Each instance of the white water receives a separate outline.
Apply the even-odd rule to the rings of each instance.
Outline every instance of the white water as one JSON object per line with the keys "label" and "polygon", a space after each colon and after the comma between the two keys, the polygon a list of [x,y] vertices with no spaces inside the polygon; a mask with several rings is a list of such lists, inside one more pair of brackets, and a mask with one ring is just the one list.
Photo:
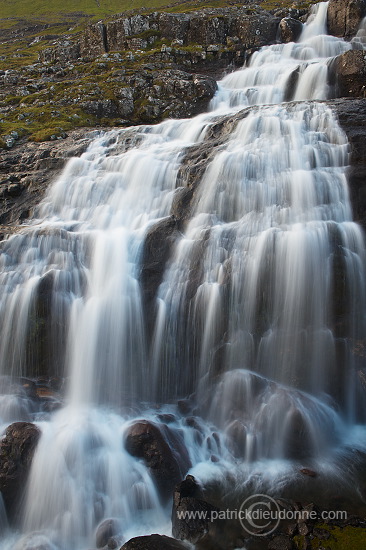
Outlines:
{"label": "white water", "polygon": [[[0,352],[3,374],[19,376],[42,369],[41,358],[54,373],[68,376],[66,406],[51,416],[33,411],[25,395],[14,396],[5,379],[0,414],[3,427],[18,419],[37,419],[43,435],[33,463],[20,534],[9,533],[0,548],[23,548],[25,536],[49,541],[50,548],[85,549],[94,546],[94,529],[106,517],[120,520],[121,542],[137,534],[170,533],[169,505],[163,506],[147,468],[124,451],[124,434],[133,418],[146,418],[161,423],[160,412],[174,413],[173,427],[180,430],[189,451],[194,473],[203,481],[222,478],[235,467],[238,485],[247,486],[256,470],[262,471],[262,483],[274,489],[296,480],[296,460],[311,459],[319,470],[347,482],[341,459],[355,442],[354,433],[358,434],[358,447],[365,447],[363,430],[355,424],[365,418],[353,351],[363,336],[365,325],[365,253],[362,231],[353,223],[347,189],[348,143],[327,105],[302,101],[328,98],[327,68],[331,58],[352,47],[349,43],[325,35],[326,4],[322,4],[297,44],[273,45],[254,53],[249,66],[222,79],[210,113],[189,120],[165,122],[157,126],[114,131],[96,139],[81,158],[71,160],[44,200],[35,223],[3,244],[1,260],[1,317]],[[176,242],[158,291],[153,343],[149,345],[139,278],[141,257],[145,234],[154,223],[169,215],[178,180],[178,172],[187,147],[204,142],[206,133],[222,116],[250,106],[206,169],[194,199],[190,221]],[[193,394],[201,434],[189,426],[175,406],[176,399]],[[122,153],[127,138],[136,144]],[[301,101],[289,106],[282,102],[289,99]]]}

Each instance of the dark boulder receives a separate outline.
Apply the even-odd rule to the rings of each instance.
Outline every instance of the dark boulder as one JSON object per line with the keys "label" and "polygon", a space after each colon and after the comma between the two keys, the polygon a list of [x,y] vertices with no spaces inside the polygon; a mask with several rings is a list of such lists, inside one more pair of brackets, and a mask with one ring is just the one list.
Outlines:
{"label": "dark boulder", "polygon": [[336,75],[337,96],[342,97],[366,97],[366,67],[365,50],[350,50],[336,58],[332,67]]}
{"label": "dark boulder", "polygon": [[279,26],[280,40],[285,43],[294,42],[299,38],[303,28],[303,26],[301,22],[297,20],[290,17],[285,17],[280,21]]}
{"label": "dark boulder", "polygon": [[[172,533],[175,538],[182,540],[186,540],[194,544],[199,543],[200,548],[211,548],[214,541],[214,548],[220,549],[225,547],[225,541],[221,540],[220,533],[225,532],[225,522],[221,519],[218,527],[217,522],[220,510],[217,507],[202,499],[203,493],[202,489],[193,476],[187,476],[187,478],[176,487],[174,494],[172,513]],[[193,513],[196,517],[191,517]]]}
{"label": "dark boulder", "polygon": [[126,543],[122,546],[121,550],[187,550],[188,546],[181,542],[169,537],[156,534],[154,534],[147,536],[135,537]]}
{"label": "dark boulder", "polygon": [[350,38],[356,35],[361,20],[366,14],[366,4],[365,0],[329,0],[327,20],[329,34],[340,37]]}
{"label": "dark boulder", "polygon": [[125,435],[125,445],[126,449],[132,456],[142,459],[150,471],[156,483],[162,498],[170,498],[176,485],[191,466],[190,460],[181,435],[176,431],[164,425],[159,425],[149,421],[142,420],[134,423],[130,426]]}
{"label": "dark boulder", "polygon": [[6,429],[5,435],[0,444],[0,489],[9,518],[16,521],[19,510],[19,503],[25,488],[33,457],[41,432],[34,424],[26,422],[15,422]]}

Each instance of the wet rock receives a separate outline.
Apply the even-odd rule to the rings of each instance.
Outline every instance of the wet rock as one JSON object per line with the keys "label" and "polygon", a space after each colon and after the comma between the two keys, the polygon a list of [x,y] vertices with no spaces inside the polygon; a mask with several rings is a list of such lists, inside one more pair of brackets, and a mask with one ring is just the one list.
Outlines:
{"label": "wet rock", "polygon": [[302,468],[301,470],[300,468],[300,472],[304,475],[311,477],[316,477],[317,475],[318,474],[314,471],[310,469],[306,468]]}
{"label": "wet rock", "polygon": [[281,20],[279,24],[280,38],[281,42],[287,43],[291,42],[295,42],[299,38],[303,28],[303,26],[301,22],[297,20],[290,17],[286,17]]}
{"label": "wet rock", "polygon": [[121,535],[121,527],[120,523],[117,519],[111,518],[112,519],[107,519],[102,522],[97,528],[95,537],[96,541],[96,548],[102,548],[109,545],[109,541],[119,535]]}
{"label": "wet rock", "polygon": [[328,103],[337,114],[341,127],[346,134],[350,144],[350,167],[348,175],[348,182],[353,212],[354,220],[360,224],[366,230],[366,131],[365,122],[364,124],[366,109],[366,99],[338,99]]}
{"label": "wet rock", "polygon": [[311,431],[309,426],[300,411],[294,411],[289,422],[288,428],[285,434],[284,441],[284,450],[285,456],[294,459],[300,459],[311,455],[313,448],[313,443],[311,437]]}
{"label": "wet rock", "polygon": [[8,515],[13,521],[17,520],[17,514],[19,514],[19,503],[25,488],[33,457],[40,435],[40,431],[34,424],[26,422],[15,422],[6,429],[5,435],[0,444],[0,489]]}
{"label": "wet rock", "polygon": [[[176,487],[174,494],[172,512],[172,533],[174,537],[181,540],[185,540],[197,545],[196,548],[209,549],[214,548],[217,550],[228,548],[229,540],[227,528],[227,523],[224,518],[219,518],[220,509],[203,499],[203,489],[194,477],[190,475]],[[192,512],[197,514],[192,519]]]}
{"label": "wet rock", "polygon": [[226,429],[226,435],[228,440],[228,444],[229,448],[235,457],[239,458],[243,458],[245,456],[247,437],[247,429],[245,425],[241,421],[236,419],[230,423]]}
{"label": "wet rock", "polygon": [[330,0],[328,7],[327,17],[328,33],[340,37],[351,38],[356,34],[361,20],[366,14],[366,4],[365,0]]}
{"label": "wet rock", "polygon": [[350,50],[336,58],[333,68],[335,70],[336,76],[337,95],[341,97],[366,97],[366,54],[364,50]]}
{"label": "wet rock", "polygon": [[172,423],[176,421],[176,417],[172,414],[168,413],[164,413],[157,415],[157,416],[161,423],[168,424]]}
{"label": "wet rock", "polygon": [[195,478],[195,477],[191,475],[187,475],[185,479],[176,487],[175,492],[175,496],[179,495],[179,499],[186,497],[199,498],[203,498],[203,491],[202,487]]}
{"label": "wet rock", "polygon": [[67,159],[75,155],[80,155],[86,148],[91,139],[86,138],[83,131],[78,130],[69,133],[69,137],[64,140],[57,140],[53,142],[33,143],[19,140],[11,150],[4,151],[0,149],[0,171],[4,174],[11,174],[0,183],[0,224],[7,224],[5,234],[11,234],[13,225],[29,217],[42,198],[48,186],[64,165]]}
{"label": "wet rock", "polygon": [[162,220],[151,226],[146,235],[143,248],[140,279],[145,296],[147,300],[151,300],[155,295],[158,288],[162,280],[166,263],[169,257],[173,245],[178,235],[175,217],[171,216]]}
{"label": "wet rock", "polygon": [[167,426],[155,424],[146,420],[142,420],[132,424],[127,431],[125,435],[125,446],[127,451],[134,457],[143,459],[144,463],[149,469],[156,483],[162,498],[169,498],[171,495],[175,486],[191,466],[188,454],[180,434]]}
{"label": "wet rock", "polygon": [[154,534],[147,536],[135,537],[126,543],[122,546],[121,550],[188,550],[188,546],[185,544],[170,537]]}

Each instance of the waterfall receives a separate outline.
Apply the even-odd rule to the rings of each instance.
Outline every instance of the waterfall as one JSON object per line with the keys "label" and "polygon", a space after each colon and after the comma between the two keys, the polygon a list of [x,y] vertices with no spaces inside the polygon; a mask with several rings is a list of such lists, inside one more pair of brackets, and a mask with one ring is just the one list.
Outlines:
{"label": "waterfall", "polygon": [[[332,111],[323,101],[333,94],[326,77],[331,60],[353,45],[325,34],[327,3],[321,3],[306,25],[298,42],[264,47],[252,55],[248,65],[222,79],[210,111],[191,120],[168,120],[158,125],[115,130],[97,137],[81,157],[71,159],[40,205],[34,219],[1,245],[0,268],[0,345],[1,375],[0,418],[3,429],[14,420],[32,420],[43,432],[33,460],[19,532],[5,531],[0,549],[21,548],[31,540],[57,550],[82,550],[94,546],[94,530],[103,519],[113,518],[120,524],[120,543],[133,536],[157,532],[170,534],[169,504],[163,503],[148,467],[125,451],[124,438],[132,422],[143,418],[163,426],[167,415],[188,449],[193,474],[202,480],[223,479],[234,469],[238,488],[247,486],[257,465],[267,461],[262,485],[276,490],[278,478],[292,483],[303,458],[342,484],[348,480],[343,462],[350,448],[366,449],[364,395],[359,374],[364,365],[355,351],[365,332],[365,246],[361,228],[353,222],[347,184],[349,145]],[[169,250],[156,290],[147,300],[141,276],[148,236],[168,222],[172,222]],[[22,377],[64,380],[65,406],[54,411],[41,410],[15,383]],[[199,166],[199,181],[191,185],[189,215],[178,223],[175,212],[181,208],[185,176],[190,177]],[[183,399],[190,412],[185,414],[176,404]],[[362,26],[357,44],[362,48]],[[197,167],[194,159],[207,159]],[[211,146],[212,136],[222,136]]]}

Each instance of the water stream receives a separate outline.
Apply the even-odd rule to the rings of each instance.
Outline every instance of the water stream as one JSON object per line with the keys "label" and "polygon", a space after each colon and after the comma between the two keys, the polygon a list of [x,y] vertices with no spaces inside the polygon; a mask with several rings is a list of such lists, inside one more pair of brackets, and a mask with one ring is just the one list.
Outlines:
{"label": "water stream", "polygon": [[[164,414],[174,415],[171,426],[178,430],[188,449],[193,472],[202,482],[234,476],[237,490],[278,490],[297,481],[301,460],[346,488],[353,482],[345,465],[353,448],[366,450],[364,396],[359,374],[364,365],[355,352],[365,333],[365,249],[362,229],[353,222],[347,187],[348,143],[331,109],[322,101],[334,93],[326,80],[331,58],[353,47],[351,43],[326,35],[326,3],[321,3],[305,27],[298,43],[269,45],[252,55],[249,66],[228,75],[221,81],[210,112],[189,120],[170,120],[156,126],[113,131],[95,139],[81,158],[72,158],[41,204],[33,222],[2,244],[0,263],[0,371],[3,376],[0,415],[2,429],[16,420],[32,420],[43,432],[34,458],[18,532],[4,528],[0,549],[23,548],[25,544],[48,543],[47,549],[82,550],[95,546],[94,532],[104,518],[117,518],[121,526],[121,542],[139,534],[170,533],[170,504],[163,504],[148,469],[124,450],[124,435],[135,418],[164,423]],[[228,114],[238,120],[209,163],[193,196],[188,224],[177,232],[152,308],[154,314],[149,326],[140,278],[145,236],[155,225],[169,217],[187,150],[206,144],[209,131]],[[26,395],[13,391],[12,379],[36,375],[64,380],[65,405],[59,410],[41,412]],[[188,422],[176,401],[189,397],[196,420]],[[363,26],[356,47],[362,47]],[[0,525],[5,517],[0,505]]]}

